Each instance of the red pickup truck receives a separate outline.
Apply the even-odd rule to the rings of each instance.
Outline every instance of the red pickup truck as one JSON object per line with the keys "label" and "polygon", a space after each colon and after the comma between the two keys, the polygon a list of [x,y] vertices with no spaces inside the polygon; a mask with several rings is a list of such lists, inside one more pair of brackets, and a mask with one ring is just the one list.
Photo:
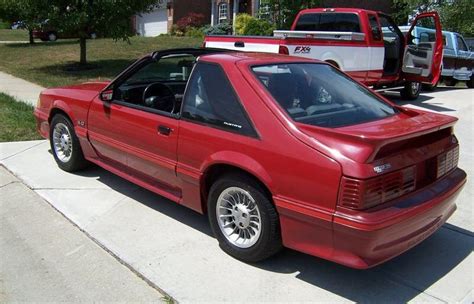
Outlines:
{"label": "red pickup truck", "polygon": [[[418,16],[405,37],[391,18],[384,13],[361,9],[347,8],[318,8],[303,10],[298,14],[289,31],[276,30],[272,37],[238,36],[205,36],[204,47],[249,51],[267,52],[285,54],[322,60],[332,64],[364,84],[380,91],[399,89],[402,97],[406,99],[416,99],[420,92],[420,83],[429,83],[434,84],[439,80],[443,48],[440,19],[436,12],[425,13]],[[435,34],[428,42],[416,36],[413,30],[415,25],[432,28]],[[393,35],[384,35],[384,31],[391,31]]]}

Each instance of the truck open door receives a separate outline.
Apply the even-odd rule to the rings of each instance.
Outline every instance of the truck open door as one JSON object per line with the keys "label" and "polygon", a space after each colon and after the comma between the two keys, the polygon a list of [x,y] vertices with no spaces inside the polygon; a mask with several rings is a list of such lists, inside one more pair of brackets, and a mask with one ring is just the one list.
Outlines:
{"label": "truck open door", "polygon": [[435,12],[429,12],[418,15],[413,22],[411,27],[406,36],[406,42],[403,59],[402,70],[404,78],[409,81],[437,84],[440,75],[443,51],[443,43],[441,25],[439,15]]}

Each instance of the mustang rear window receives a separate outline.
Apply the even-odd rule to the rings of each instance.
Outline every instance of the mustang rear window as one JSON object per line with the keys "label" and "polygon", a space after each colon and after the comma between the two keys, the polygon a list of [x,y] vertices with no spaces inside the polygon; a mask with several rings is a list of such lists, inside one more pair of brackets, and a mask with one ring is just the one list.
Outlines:
{"label": "mustang rear window", "polygon": [[358,124],[384,118],[396,114],[397,110],[379,98],[374,94],[336,69],[326,64],[310,63],[293,63],[289,64],[256,66],[252,67],[253,72],[279,105],[285,110],[294,121],[305,124],[332,128]]}

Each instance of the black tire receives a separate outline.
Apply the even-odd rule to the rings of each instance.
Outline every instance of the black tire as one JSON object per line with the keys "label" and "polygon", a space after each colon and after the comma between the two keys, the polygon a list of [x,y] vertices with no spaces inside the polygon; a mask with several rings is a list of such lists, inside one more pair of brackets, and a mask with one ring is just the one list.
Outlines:
{"label": "black tire", "polygon": [[57,34],[54,32],[50,32],[46,35],[48,35],[48,41],[49,41],[53,42],[57,40]]}
{"label": "black tire", "polygon": [[[85,159],[78,139],[73,126],[70,120],[65,116],[61,114],[56,114],[53,118],[50,125],[50,144],[52,153],[57,164],[61,169],[68,172],[72,172],[77,171],[83,169],[89,165],[89,162]],[[70,142],[72,143],[72,147],[69,159],[65,160],[61,160],[55,147],[53,140],[54,130],[59,123],[66,127],[69,132],[70,136]]]}
{"label": "black tire", "polygon": [[421,89],[421,84],[417,82],[407,82],[404,87],[400,92],[402,99],[409,100],[413,100],[417,99],[420,93]]}
{"label": "black tire", "polygon": [[468,88],[473,88],[474,86],[474,75],[472,75],[469,81],[466,81],[466,84]]}
{"label": "black tire", "polygon": [[444,84],[447,86],[455,86],[457,84],[457,80],[456,80],[452,78],[447,78],[444,80]]}
{"label": "black tire", "polygon": [[[279,219],[276,209],[271,200],[256,180],[243,174],[229,174],[221,177],[211,186],[208,198],[208,215],[212,231],[217,239],[222,250],[228,254],[236,258],[245,262],[257,262],[265,259],[277,253],[282,247]],[[254,199],[260,213],[261,221],[261,232],[255,244],[247,248],[241,248],[231,243],[222,232],[217,220],[216,208],[218,199],[222,192],[231,187],[238,187],[248,192]]]}

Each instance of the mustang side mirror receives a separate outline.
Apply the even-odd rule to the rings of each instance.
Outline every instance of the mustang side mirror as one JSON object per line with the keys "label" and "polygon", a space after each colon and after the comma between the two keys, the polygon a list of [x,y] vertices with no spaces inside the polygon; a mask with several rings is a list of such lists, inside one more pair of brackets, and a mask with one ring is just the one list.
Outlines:
{"label": "mustang side mirror", "polygon": [[100,100],[105,101],[103,102],[108,102],[112,101],[113,97],[113,90],[105,90],[107,91],[102,91],[99,96]]}

